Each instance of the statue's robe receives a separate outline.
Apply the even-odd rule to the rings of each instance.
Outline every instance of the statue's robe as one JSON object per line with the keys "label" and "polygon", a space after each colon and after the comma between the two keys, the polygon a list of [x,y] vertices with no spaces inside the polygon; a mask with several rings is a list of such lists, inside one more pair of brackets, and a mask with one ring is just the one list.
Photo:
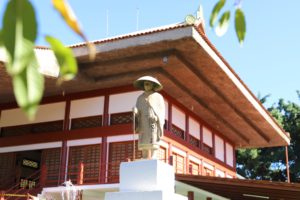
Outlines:
{"label": "statue's robe", "polygon": [[164,126],[165,118],[165,104],[162,95],[156,92],[145,92],[139,96],[136,103],[136,107],[138,111],[136,118],[137,123],[136,124],[136,130],[139,134],[139,141],[138,146],[140,150],[153,149],[158,149],[159,145],[158,143],[161,139],[163,135]]}

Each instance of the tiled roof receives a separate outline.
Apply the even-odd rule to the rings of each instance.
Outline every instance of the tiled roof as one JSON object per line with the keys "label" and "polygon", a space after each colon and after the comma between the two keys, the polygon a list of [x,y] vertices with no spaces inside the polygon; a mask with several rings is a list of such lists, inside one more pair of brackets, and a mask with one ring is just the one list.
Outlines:
{"label": "tiled roof", "polygon": [[253,180],[241,179],[234,179],[217,177],[201,176],[190,175],[186,175],[176,174],[176,180],[208,191],[234,200],[241,199],[251,199],[255,196],[265,197],[265,199],[271,199],[292,200],[296,200],[300,198],[300,183],[291,183],[272,181]]}

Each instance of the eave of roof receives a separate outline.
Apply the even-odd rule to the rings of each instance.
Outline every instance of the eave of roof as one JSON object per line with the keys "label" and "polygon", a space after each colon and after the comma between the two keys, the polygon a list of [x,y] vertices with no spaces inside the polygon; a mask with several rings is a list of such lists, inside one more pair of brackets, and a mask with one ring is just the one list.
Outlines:
{"label": "eave of roof", "polygon": [[[88,51],[85,43],[78,44],[70,46],[78,59],[80,67],[80,72],[77,79],[63,85],[61,89],[54,89],[54,80],[49,80],[46,89],[47,96],[59,93],[63,90],[69,93],[83,91],[87,88],[91,89],[112,87],[131,84],[138,76],[148,74],[156,76],[167,85],[166,92],[183,104],[217,130],[233,141],[236,147],[254,147],[277,146],[289,144],[289,138],[237,75],[199,28],[183,24],[177,24],[105,39],[92,42],[96,45],[97,53],[97,59],[91,63],[88,59]],[[40,51],[51,52],[45,48],[39,48]],[[229,117],[222,115],[226,113]]]}
{"label": "eave of roof", "polygon": [[193,186],[202,189],[219,195],[233,200],[244,199],[256,199],[255,196],[265,197],[271,200],[275,199],[290,200],[294,200],[299,199],[300,195],[300,183],[292,183],[269,181],[254,180],[240,179],[234,179],[217,177],[201,176],[190,175],[176,174],[176,180]]}

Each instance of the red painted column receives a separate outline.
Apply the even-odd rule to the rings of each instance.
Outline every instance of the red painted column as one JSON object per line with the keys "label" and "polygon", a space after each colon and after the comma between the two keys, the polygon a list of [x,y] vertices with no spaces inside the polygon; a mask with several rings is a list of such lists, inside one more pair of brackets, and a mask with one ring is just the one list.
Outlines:
{"label": "red painted column", "polygon": [[168,123],[167,130],[171,132],[172,128],[171,129],[172,125],[172,105],[169,101],[168,108]]}
{"label": "red painted column", "polygon": [[109,112],[108,114],[109,110],[109,95],[105,95],[104,99],[104,103],[103,118],[103,126],[108,126],[109,124]]}
{"label": "red painted column", "polygon": [[67,141],[63,140],[65,141],[62,141],[61,155],[60,164],[59,181],[59,185],[66,181],[66,174],[67,170],[66,172],[67,162]]}
{"label": "red painted column", "polygon": [[0,200],[5,200],[4,196],[5,192],[6,191],[0,191]]}
{"label": "red painted column", "polygon": [[107,164],[106,166],[107,160],[107,150],[108,152],[107,148],[108,144],[107,146],[107,137],[102,137],[101,154],[100,172],[100,176],[99,179],[100,183],[104,184],[106,181],[106,174],[107,168],[106,169]]}
{"label": "red painted column", "polygon": [[[59,182],[60,184],[67,180],[65,180],[67,171],[66,172],[67,164],[67,156],[68,151],[67,142],[65,139],[64,141],[62,141],[61,155],[60,168],[60,180]],[[64,134],[67,134],[68,129],[69,131],[70,117],[70,106],[71,102],[69,98],[68,97],[66,101],[65,112],[63,128]]]}
{"label": "red painted column", "polygon": [[168,152],[169,160],[169,164],[171,165],[175,164],[173,162],[172,149],[172,145],[169,141],[168,145],[169,144]]}
{"label": "red painted column", "polygon": [[216,133],[212,132],[212,154],[215,158],[216,157],[215,146],[215,134]]}
{"label": "red painted column", "polygon": [[200,168],[201,166],[200,171],[200,175],[204,176],[203,175],[203,159],[201,159],[201,163]]}
{"label": "red painted column", "polygon": [[287,178],[287,182],[290,183],[290,177],[289,166],[288,151],[288,146],[285,146],[285,150],[286,164],[286,168]]}
{"label": "red painted column", "polygon": [[65,112],[64,121],[63,128],[64,132],[66,130],[69,130],[70,120],[70,108],[71,102],[69,98],[68,97],[66,101]]}
{"label": "red painted column", "polygon": [[233,167],[236,171],[236,151],[234,145],[233,148]]}
{"label": "red painted column", "polygon": [[41,166],[40,181],[40,186],[41,188],[45,187],[46,183],[47,175],[47,168],[46,164],[44,164]]}
{"label": "red painted column", "polygon": [[[99,182],[103,184],[106,182],[106,178],[107,164],[108,160],[107,155],[108,150],[107,147],[107,137],[102,137],[101,150],[100,170]],[[103,118],[103,126],[109,126],[109,95],[107,94],[106,96],[105,94],[104,101]]]}
{"label": "red painted column", "polygon": [[202,149],[203,149],[203,126],[204,125],[200,124],[200,139],[199,148]]}
{"label": "red painted column", "polygon": [[[0,108],[0,120],[1,122],[1,117],[2,111],[0,106]],[[1,126],[0,129],[0,138],[2,134],[1,133]],[[0,197],[1,197],[1,196],[0,195]]]}
{"label": "red painted column", "polygon": [[185,118],[185,140],[189,143],[190,132],[189,131],[189,117],[186,113]]}
{"label": "red painted column", "polygon": [[77,176],[77,184],[82,185],[83,184],[83,180],[84,176],[83,178],[84,174],[84,163],[82,162],[80,162],[78,168],[79,169],[77,173],[78,173]]}
{"label": "red painted column", "polygon": [[194,192],[192,191],[188,191],[187,196],[188,196],[188,200],[194,200]]}
{"label": "red painted column", "polygon": [[226,142],[223,138],[224,150],[224,163],[227,164],[227,160],[226,149]]}
{"label": "red painted column", "polygon": [[185,169],[186,167],[185,174],[191,174],[190,171],[190,167],[189,163],[190,165],[189,160],[189,153],[190,152],[186,151],[186,156],[185,161],[186,159],[186,164]]}

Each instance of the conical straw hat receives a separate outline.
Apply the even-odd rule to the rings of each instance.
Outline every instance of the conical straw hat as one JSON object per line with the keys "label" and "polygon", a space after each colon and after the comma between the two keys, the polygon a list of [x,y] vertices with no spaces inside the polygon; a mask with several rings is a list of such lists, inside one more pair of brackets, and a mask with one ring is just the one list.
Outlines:
{"label": "conical straw hat", "polygon": [[154,86],[153,90],[156,91],[160,91],[163,87],[160,82],[156,79],[150,76],[144,76],[142,77],[141,77],[135,81],[134,80],[133,86],[134,84],[134,87],[139,89],[144,90],[144,81],[149,81],[153,83],[154,85]]}

